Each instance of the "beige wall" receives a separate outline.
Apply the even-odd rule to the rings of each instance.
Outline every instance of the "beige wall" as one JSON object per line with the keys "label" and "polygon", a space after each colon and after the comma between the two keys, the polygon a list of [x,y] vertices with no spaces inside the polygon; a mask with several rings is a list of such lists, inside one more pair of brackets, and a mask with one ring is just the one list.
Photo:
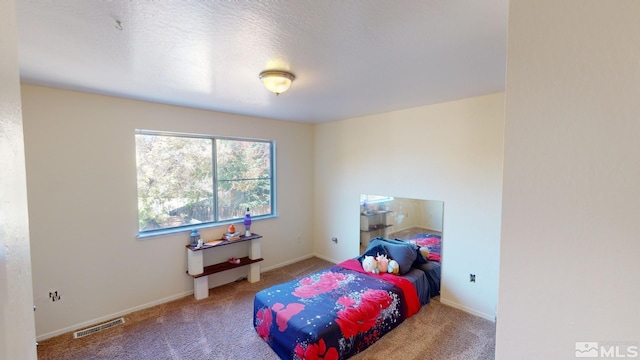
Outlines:
{"label": "beige wall", "polygon": [[[490,319],[494,318],[497,297],[503,150],[504,94],[495,94],[469,99],[316,125],[315,142],[315,195],[314,250],[316,254],[336,262],[358,255],[359,248],[359,194],[364,193],[444,201],[444,215],[443,280],[442,301]],[[473,284],[469,282],[469,273],[477,274],[477,282]],[[339,239],[337,245],[331,241],[331,236]]]}
{"label": "beige wall", "polygon": [[387,215],[387,223],[393,226],[388,229],[387,233],[391,234],[414,227],[421,227],[419,228],[441,231],[442,229],[443,202],[439,201],[405,198],[395,197],[393,202],[389,203],[389,208],[392,212]]}
{"label": "beige wall", "polygon": [[30,255],[24,149],[18,64],[15,6],[14,0],[0,2],[0,190],[0,359],[36,359],[34,314],[33,309],[32,277]]}
{"label": "beige wall", "polygon": [[[640,69],[640,29],[638,25],[640,2],[634,0],[620,1],[529,0],[510,2],[506,105],[506,130],[499,302],[496,359],[567,359],[575,357],[575,342],[633,342],[640,345],[640,224],[637,217],[640,212]],[[621,348],[619,354],[626,355],[626,348]]]}
{"label": "beige wall", "polygon": [[[272,219],[255,221],[252,230],[265,236],[262,241],[263,269],[288,263],[312,254],[311,224],[313,213],[313,125],[279,121],[205,111],[29,85],[22,85],[24,121],[35,302],[39,307],[36,317],[36,328],[39,339],[108,319],[112,316],[186,295],[193,290],[193,282],[185,273],[187,266],[184,245],[188,243],[189,232],[137,240],[137,200],[134,132],[135,128],[231,136],[271,139],[276,141],[277,201],[279,217]],[[246,247],[239,244],[211,253],[209,257],[224,260],[232,256],[245,256]],[[243,268],[217,275],[211,285],[232,281],[243,275]],[[226,227],[201,230],[204,239],[222,236]],[[58,290],[63,298],[56,302],[49,301],[48,292]]]}
{"label": "beige wall", "polygon": [[423,216],[421,218],[423,222],[420,225],[421,227],[433,230],[442,231],[443,217],[444,210],[442,202],[434,201],[429,201],[425,202],[421,202],[420,204]]}
{"label": "beige wall", "polygon": [[393,225],[387,229],[387,233],[391,233],[419,225],[419,221],[422,217],[422,213],[419,200],[396,197],[388,206],[392,212],[387,215],[387,224]]}

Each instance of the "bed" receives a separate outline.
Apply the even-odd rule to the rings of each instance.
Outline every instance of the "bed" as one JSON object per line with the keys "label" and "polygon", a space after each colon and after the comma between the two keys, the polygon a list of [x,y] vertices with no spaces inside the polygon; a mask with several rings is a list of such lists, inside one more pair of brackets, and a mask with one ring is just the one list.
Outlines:
{"label": "bed", "polygon": [[[417,245],[399,240],[376,238],[371,240],[366,252],[360,257],[351,259],[304,277],[268,288],[257,293],[254,300],[254,326],[257,332],[282,359],[309,359],[314,358],[345,359],[365,349],[415,313],[439,293],[440,266],[436,261],[428,261],[422,256]],[[400,275],[367,273],[363,270],[361,262],[365,255],[383,253],[400,264]]]}
{"label": "bed", "polygon": [[431,289],[432,297],[440,294],[440,267],[442,247],[442,235],[427,231],[426,232],[420,232],[406,238],[396,239],[397,240],[403,241],[415,244],[421,248],[426,248],[428,252],[427,258],[429,261],[423,264],[416,265],[423,270],[428,278]]}

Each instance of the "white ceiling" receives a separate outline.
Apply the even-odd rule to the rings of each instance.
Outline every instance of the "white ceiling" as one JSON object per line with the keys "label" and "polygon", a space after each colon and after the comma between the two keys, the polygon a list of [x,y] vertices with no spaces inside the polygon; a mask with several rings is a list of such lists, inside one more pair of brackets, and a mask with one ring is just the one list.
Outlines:
{"label": "white ceiling", "polygon": [[[33,0],[17,0],[20,69],[22,82],[253,116],[314,123],[337,120],[504,91],[508,0],[359,0],[325,1],[311,0],[253,1]],[[266,69],[290,70],[297,77],[288,92],[277,97],[262,86],[257,74]],[[121,22],[122,30],[117,29],[117,21]]]}

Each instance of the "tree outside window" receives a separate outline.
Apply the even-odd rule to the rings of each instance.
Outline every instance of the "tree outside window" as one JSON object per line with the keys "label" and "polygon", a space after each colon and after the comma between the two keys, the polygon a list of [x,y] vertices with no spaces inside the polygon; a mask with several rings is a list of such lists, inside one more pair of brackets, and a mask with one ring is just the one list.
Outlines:
{"label": "tree outside window", "polygon": [[223,222],[243,218],[246,208],[250,208],[253,217],[273,214],[273,187],[274,183],[273,164],[273,142],[260,140],[221,138],[176,134],[165,134],[139,130],[136,135],[139,229],[140,233],[200,224]]}

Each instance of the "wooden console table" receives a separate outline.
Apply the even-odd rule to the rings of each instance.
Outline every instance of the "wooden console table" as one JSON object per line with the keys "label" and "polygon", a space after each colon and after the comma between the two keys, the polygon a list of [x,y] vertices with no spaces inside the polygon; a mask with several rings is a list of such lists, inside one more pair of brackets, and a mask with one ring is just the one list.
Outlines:
{"label": "wooden console table", "polygon": [[[249,265],[250,266],[247,278],[249,282],[253,283],[260,280],[260,267],[258,262],[262,261],[260,240],[263,236],[253,233],[249,236],[242,236],[236,240],[223,240],[212,245],[206,244],[199,248],[190,245],[186,245],[187,251],[188,269],[187,274],[193,278],[194,282],[194,297],[198,300],[208,297],[209,290],[208,283],[208,276],[217,273],[243,266]],[[235,244],[249,240],[251,242],[248,256],[239,259],[241,263],[237,264],[225,262],[204,266],[204,251],[217,248],[221,246]]]}

